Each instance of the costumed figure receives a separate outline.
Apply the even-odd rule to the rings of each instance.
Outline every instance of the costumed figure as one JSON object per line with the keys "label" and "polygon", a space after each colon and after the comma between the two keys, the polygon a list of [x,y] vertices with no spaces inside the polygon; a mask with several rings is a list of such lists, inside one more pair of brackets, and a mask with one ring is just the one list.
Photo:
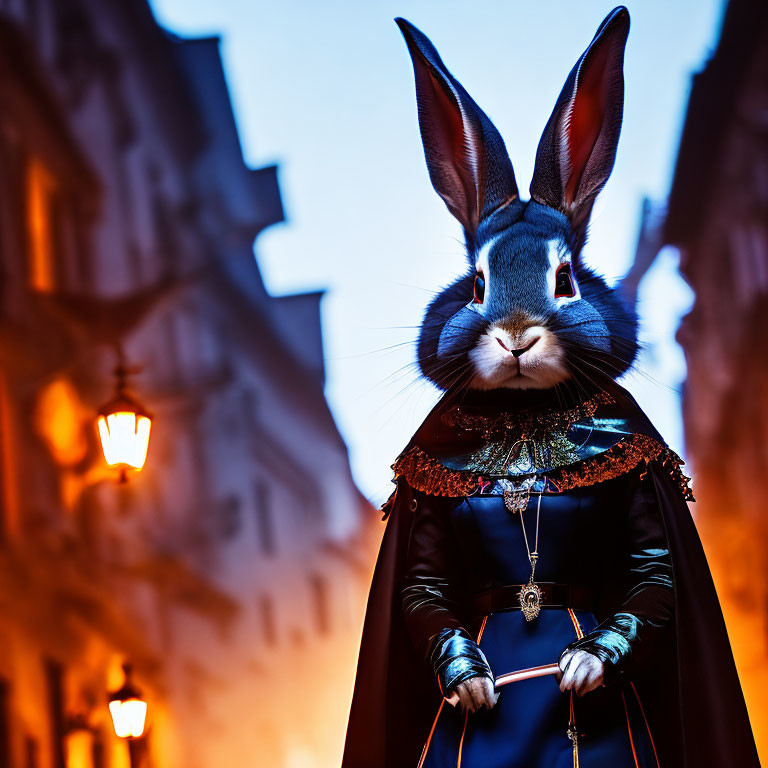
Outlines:
{"label": "costumed figure", "polygon": [[489,119],[447,69],[429,40],[407,21],[397,19],[414,63],[420,128],[431,182],[464,230],[470,269],[430,302],[417,344],[420,370],[445,393],[394,463],[396,489],[384,506],[386,529],[371,589],[342,768],[759,768],[758,758],[713,582],[686,501],[693,500],[681,463],[616,378],[628,370],[637,353],[636,315],[619,292],[587,267],[580,256],[593,203],[613,168],[623,109],[623,54],[629,28],[628,10],[620,6],[608,15],[567,79],[538,146],[529,202],[521,201],[503,140]]}

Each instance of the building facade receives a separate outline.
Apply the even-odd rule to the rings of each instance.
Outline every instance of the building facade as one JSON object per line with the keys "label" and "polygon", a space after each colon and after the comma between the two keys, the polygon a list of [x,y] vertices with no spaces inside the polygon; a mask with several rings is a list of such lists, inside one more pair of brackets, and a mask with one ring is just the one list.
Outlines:
{"label": "building facade", "polygon": [[[257,234],[283,218],[275,167],[249,169],[243,159],[215,38],[179,39],[159,29],[145,0],[0,0],[0,537],[0,765],[12,768],[206,768],[236,765],[296,768],[333,765],[340,757],[374,541],[371,510],[351,479],[347,454],[323,395],[323,364],[318,293],[272,298],[264,288],[252,250]],[[129,387],[154,417],[146,467],[121,484],[104,461],[95,428],[96,409],[113,395],[115,365],[122,360],[129,370]],[[148,703],[147,733],[129,744],[114,735],[106,694],[120,687],[127,661]]]}
{"label": "building facade", "polygon": [[768,209],[768,4],[746,0],[730,0],[725,11],[720,39],[711,58],[693,80],[663,232],[663,241],[680,248],[682,273],[695,292],[695,302],[677,334],[687,359],[688,374],[683,399],[687,457],[692,465],[697,502],[694,513],[718,589],[762,760],[768,762],[768,471]]}

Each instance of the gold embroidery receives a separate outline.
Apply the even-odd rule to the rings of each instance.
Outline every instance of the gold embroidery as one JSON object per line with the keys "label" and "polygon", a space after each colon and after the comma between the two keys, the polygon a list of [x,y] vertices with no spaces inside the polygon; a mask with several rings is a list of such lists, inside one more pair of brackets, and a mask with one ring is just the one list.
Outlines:
{"label": "gold embroidery", "polygon": [[[467,710],[461,737],[459,744],[457,760],[457,768],[461,768],[463,745],[468,723],[468,716],[469,712]],[[487,614],[483,619],[476,641],[478,645],[481,643],[482,638],[488,618]]]}
{"label": "gold embroidery", "polygon": [[576,634],[576,639],[582,639],[584,636],[584,632],[582,627],[572,608],[568,608],[567,610],[573,623]]}
{"label": "gold embroidery", "polygon": [[629,740],[635,764],[635,768],[640,768],[640,766],[636,750],[630,722],[629,713],[624,692],[622,689],[621,694],[625,711],[628,733]]}
{"label": "gold embroidery", "polygon": [[647,733],[653,750],[656,768],[660,768],[660,766],[654,740],[650,728],[643,706],[636,688],[634,682],[630,682],[633,691],[639,708],[646,726]]}
{"label": "gold embroidery", "polygon": [[525,474],[572,464],[584,458],[580,451],[582,440],[578,439],[574,443],[569,437],[569,429],[578,422],[590,424],[600,406],[615,402],[608,394],[602,393],[568,410],[533,412],[505,412],[489,414],[459,405],[453,407],[443,415],[442,419],[446,424],[459,430],[479,433],[482,439],[482,445],[463,458],[466,469],[484,475]]}
{"label": "gold embroidery", "polygon": [[535,430],[546,430],[550,431],[567,429],[574,422],[593,417],[600,405],[607,405],[615,402],[609,394],[601,393],[570,409],[564,410],[547,410],[539,412],[505,412],[488,415],[469,410],[460,405],[456,405],[445,414],[444,419],[447,424],[464,430],[481,431],[485,438],[510,430],[528,432]]}
{"label": "gold embroidery", "polygon": [[567,736],[572,743],[572,754],[573,768],[580,768],[579,753],[578,731],[575,718],[574,697],[574,692],[571,688],[570,695],[570,709],[569,724],[566,732]]}
{"label": "gold embroidery", "polygon": [[635,468],[643,461],[647,464],[650,461],[658,459],[666,449],[661,443],[646,435],[634,434],[623,439],[603,453],[582,462],[572,468],[565,467],[560,469],[554,482],[562,489],[584,487],[616,478]]}
{"label": "gold embroidery", "polygon": [[[550,483],[558,492],[588,486],[616,478],[643,464],[657,461],[667,470],[686,500],[695,500],[689,485],[690,478],[683,474],[681,467],[684,463],[676,453],[650,436],[636,433],[627,436],[601,454],[566,467],[562,467],[546,474]],[[410,486],[426,494],[458,497],[472,494],[479,486],[482,476],[472,471],[449,469],[415,445],[399,457],[392,466],[395,477],[404,476]]]}
{"label": "gold embroidery", "polygon": [[396,478],[403,475],[411,487],[419,491],[433,495],[448,496],[463,496],[471,494],[477,488],[477,478],[473,473],[461,470],[450,470],[416,446],[400,456],[392,466]]}
{"label": "gold embroidery", "polygon": [[468,723],[469,710],[468,709],[465,715],[465,719],[461,737],[459,744],[458,751],[457,764],[457,768],[461,768],[462,757],[463,745]]}
{"label": "gold embroidery", "polygon": [[432,739],[446,700],[445,698],[442,698],[432,726],[422,751],[420,759],[417,768],[422,768],[426,758],[429,748]]}
{"label": "gold embroidery", "polygon": [[[579,757],[579,736],[576,724],[574,702],[573,697],[574,693],[572,689],[570,692],[570,711],[569,724],[566,732],[567,736],[572,743],[572,752],[573,768],[579,768],[580,764]],[[573,609],[569,608],[567,609],[575,629],[577,639],[582,639],[584,635],[583,629]]]}

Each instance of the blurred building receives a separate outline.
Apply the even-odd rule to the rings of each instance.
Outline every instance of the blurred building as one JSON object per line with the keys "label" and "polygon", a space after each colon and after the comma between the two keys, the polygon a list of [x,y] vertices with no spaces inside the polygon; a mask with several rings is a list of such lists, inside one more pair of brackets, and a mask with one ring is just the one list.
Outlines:
{"label": "blurred building", "polygon": [[707,65],[694,77],[663,229],[663,241],[681,249],[681,271],[695,292],[695,303],[677,334],[687,359],[688,373],[683,400],[687,455],[693,468],[697,501],[694,511],[717,585],[763,762],[768,763],[768,47],[768,4],[755,0],[730,0],[726,8],[719,42]]}
{"label": "blurred building", "polygon": [[[363,520],[375,520],[350,475],[347,453],[325,400],[318,293],[273,299],[265,291],[252,250],[258,232],[283,219],[275,167],[250,169],[244,164],[215,38],[180,40],[159,29],[145,0],[1,0],[0,5],[0,693],[0,766],[14,768],[174,768],[326,766],[339,762],[375,535]],[[120,355],[142,371],[129,377],[130,388],[154,416],[147,465],[122,484],[104,463],[95,428],[95,411],[115,393],[113,371]],[[123,683],[121,663],[130,662],[149,708],[147,735],[129,745],[114,735],[106,695]]]}

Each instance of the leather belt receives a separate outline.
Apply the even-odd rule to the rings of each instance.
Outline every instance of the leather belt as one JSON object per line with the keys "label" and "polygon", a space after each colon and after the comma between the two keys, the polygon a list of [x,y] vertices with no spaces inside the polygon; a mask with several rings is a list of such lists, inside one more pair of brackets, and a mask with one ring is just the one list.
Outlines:
{"label": "leather belt", "polygon": [[[591,589],[574,585],[549,582],[536,582],[541,590],[542,596],[541,603],[542,607],[563,608],[592,611],[594,604],[594,595]],[[518,594],[525,585],[521,584],[515,584],[492,589],[474,596],[470,601],[473,617],[478,618],[501,611],[520,609]]]}

